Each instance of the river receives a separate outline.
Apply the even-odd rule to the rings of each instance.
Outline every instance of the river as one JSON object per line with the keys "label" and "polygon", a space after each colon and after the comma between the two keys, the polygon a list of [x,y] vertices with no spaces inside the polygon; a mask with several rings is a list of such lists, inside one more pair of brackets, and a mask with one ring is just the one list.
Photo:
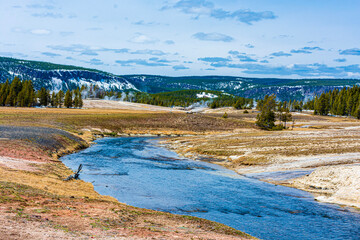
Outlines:
{"label": "river", "polygon": [[244,177],[232,171],[210,163],[195,161],[180,157],[176,153],[158,145],[157,138],[137,137],[124,137],[120,138],[106,138],[97,140],[95,144],[85,150],[60,158],[66,165],[75,171],[81,162],[84,166],[80,178],[91,183],[100,194],[113,196],[121,202],[134,206],[179,214],[195,216],[222,223],[262,239],[276,240],[285,239],[360,239],[360,214],[351,210],[340,207],[336,205],[316,202],[311,194],[300,190],[266,183],[253,178]]}

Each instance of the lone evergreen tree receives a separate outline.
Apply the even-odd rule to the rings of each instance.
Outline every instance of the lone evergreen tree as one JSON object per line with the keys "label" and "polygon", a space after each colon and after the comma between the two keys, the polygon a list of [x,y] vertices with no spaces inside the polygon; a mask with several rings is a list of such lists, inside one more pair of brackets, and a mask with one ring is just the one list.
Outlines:
{"label": "lone evergreen tree", "polygon": [[275,95],[271,95],[271,96],[266,95],[264,99],[259,101],[258,103],[258,107],[261,112],[257,115],[257,119],[256,124],[257,125],[262,128],[267,130],[272,129],[275,125],[275,111],[274,113],[276,106]]}

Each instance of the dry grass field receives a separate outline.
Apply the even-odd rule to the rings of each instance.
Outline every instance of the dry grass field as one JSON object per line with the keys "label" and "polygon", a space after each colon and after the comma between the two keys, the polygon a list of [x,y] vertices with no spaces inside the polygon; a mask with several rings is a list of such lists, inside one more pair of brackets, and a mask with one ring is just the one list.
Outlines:
{"label": "dry grass field", "polygon": [[[295,124],[294,128],[281,131],[265,131],[254,128],[239,128],[235,129],[231,132],[227,132],[202,136],[181,137],[168,139],[167,141],[173,149],[186,156],[193,157],[197,156],[202,157],[211,156],[219,159],[223,165],[237,170],[240,172],[258,168],[261,172],[266,166],[278,163],[293,162],[295,159],[308,158],[315,156],[336,154],[337,155],[358,152],[360,152],[360,121],[353,119],[318,116],[296,113],[292,116],[295,120]],[[228,114],[230,119],[234,119],[245,122],[250,124],[255,122],[256,112],[248,114],[243,114],[242,111],[233,111]],[[224,112],[207,112],[211,116],[218,117]],[[321,165],[321,161],[318,161],[315,166]]]}
{"label": "dry grass field", "polygon": [[[313,182],[330,182],[332,178],[325,174],[336,172],[339,178],[350,182],[352,178],[337,168],[360,162],[360,122],[354,119],[316,116],[309,114],[294,114],[295,124],[293,130],[275,131],[264,131],[255,127],[256,110],[247,114],[228,108],[211,110],[207,109],[201,113],[187,114],[182,112],[124,109],[104,108],[100,109],[0,108],[0,236],[8,239],[39,238],[45,234],[51,239],[99,238],[136,239],[150,238],[161,239],[208,239],[233,239],[250,238],[245,234],[220,224],[196,218],[179,216],[131,207],[117,202],[115,199],[97,194],[90,183],[79,181],[64,182],[63,179],[72,172],[57,160],[59,156],[87,146],[95,137],[140,134],[171,136],[163,139],[162,143],[181,154],[191,158],[213,162],[235,170],[241,174],[307,169],[319,169],[303,179],[291,182],[292,186],[315,192],[333,196],[342,191],[337,183],[332,185],[330,190],[324,190]],[[349,193],[346,199],[331,198],[331,202],[350,204],[356,198]],[[333,166],[337,169],[322,171],[322,166]],[[342,185],[350,193],[349,186],[355,186],[342,181]],[[230,117],[226,119],[221,117],[226,111]]]}
{"label": "dry grass field", "polygon": [[132,133],[147,134],[145,133],[160,134],[202,134],[208,132],[214,132],[231,131],[237,128],[246,128],[254,125],[237,119],[225,119],[199,114],[193,114],[166,112],[161,112],[113,109],[75,109],[29,108],[0,108],[0,125],[37,126],[57,128],[76,133],[81,133],[85,129],[98,131],[115,135],[125,133],[125,134]]}
{"label": "dry grass field", "polygon": [[110,239],[249,239],[251,236],[221,224],[198,218],[176,215],[132,207],[121,203],[111,197],[99,195],[93,188],[92,184],[80,180],[67,182],[62,180],[73,173],[59,161],[57,157],[88,146],[89,142],[96,136],[103,135],[115,136],[119,134],[163,134],[167,135],[198,134],[229,131],[248,124],[237,120],[227,120],[214,117],[180,113],[107,109],[48,109],[26,108],[0,108],[0,239],[43,239],[44,235],[48,239]]}

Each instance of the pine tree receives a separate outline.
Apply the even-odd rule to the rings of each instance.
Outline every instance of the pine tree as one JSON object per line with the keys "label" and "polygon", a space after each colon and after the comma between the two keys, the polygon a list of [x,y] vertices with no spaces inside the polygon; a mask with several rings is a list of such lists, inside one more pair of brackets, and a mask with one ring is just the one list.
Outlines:
{"label": "pine tree", "polygon": [[31,107],[35,105],[36,103],[35,91],[33,87],[33,85],[31,80],[29,80],[29,84],[28,85],[26,99],[27,99],[26,104],[27,107]]}
{"label": "pine tree", "polygon": [[78,94],[78,107],[81,108],[83,107],[83,103],[81,91],[79,91]]}
{"label": "pine tree", "polygon": [[73,103],[75,108],[81,108],[83,105],[82,96],[79,88],[78,88],[74,90],[74,99]]}
{"label": "pine tree", "polygon": [[57,107],[58,105],[60,109],[61,108],[64,102],[64,92],[61,90],[57,93],[56,97]]}
{"label": "pine tree", "polygon": [[5,103],[10,90],[9,82],[8,78],[4,84],[2,84],[2,86],[0,90],[0,106],[5,106]]}
{"label": "pine tree", "polygon": [[56,97],[56,93],[54,92],[53,91],[51,95],[51,99],[50,103],[52,107],[57,107],[58,106]]}
{"label": "pine tree", "polygon": [[323,95],[322,93],[316,103],[315,109],[317,114],[322,115],[328,115],[329,111],[329,100],[326,94],[324,92]]}
{"label": "pine tree", "polygon": [[15,88],[10,88],[9,94],[8,94],[4,105],[7,106],[14,106],[14,102],[16,98],[16,93],[14,89]]}
{"label": "pine tree", "polygon": [[357,119],[360,119],[360,110],[358,107],[358,109],[355,114],[354,114]]}
{"label": "pine tree", "polygon": [[31,107],[34,105],[35,99],[34,100],[35,92],[31,80],[27,80],[29,81],[24,81],[22,89],[18,95],[18,101],[17,99],[18,105],[18,106],[25,107]]}
{"label": "pine tree", "polygon": [[8,106],[16,106],[17,96],[20,91],[21,91],[22,87],[22,83],[18,77],[15,77],[11,83],[9,92],[5,101],[5,105]]}
{"label": "pine tree", "polygon": [[64,104],[65,107],[68,108],[72,107],[72,94],[70,90],[68,89],[65,95]]}
{"label": "pine tree", "polygon": [[38,95],[39,101],[41,106],[45,106],[45,108],[48,104],[49,103],[48,98],[48,93],[47,91],[43,86],[38,93]]}
{"label": "pine tree", "polygon": [[280,117],[280,121],[284,122],[284,126],[286,130],[286,123],[292,121],[292,117],[291,113],[290,113],[288,108],[286,108],[284,112],[281,113]]}
{"label": "pine tree", "polygon": [[266,95],[264,99],[258,101],[258,107],[261,112],[257,115],[256,125],[262,128],[267,130],[272,129],[275,125],[275,111],[274,113],[276,106],[275,95],[271,95],[271,96]]}
{"label": "pine tree", "polygon": [[256,125],[260,127],[260,128],[267,129],[272,129],[275,125],[275,113],[272,111],[266,111],[265,108],[262,112],[257,115],[256,120]]}
{"label": "pine tree", "polygon": [[236,109],[243,109],[245,106],[245,99],[243,98],[239,98],[236,102],[233,107]]}

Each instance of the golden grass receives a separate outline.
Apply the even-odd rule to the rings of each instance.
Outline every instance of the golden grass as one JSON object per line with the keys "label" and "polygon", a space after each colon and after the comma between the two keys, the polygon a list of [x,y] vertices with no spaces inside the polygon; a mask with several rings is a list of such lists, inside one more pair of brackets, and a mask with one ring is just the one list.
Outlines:
{"label": "golden grass", "polygon": [[[70,196],[69,197],[50,193],[48,189],[42,190],[28,185],[9,182],[0,181],[0,203],[2,207],[0,211],[7,219],[6,224],[10,224],[14,220],[19,222],[12,223],[12,227],[8,228],[11,234],[8,235],[14,235],[23,230],[17,227],[23,222],[41,221],[43,228],[49,227],[66,232],[71,232],[73,236],[86,239],[96,236],[108,238],[110,233],[115,237],[120,236],[146,238],[150,235],[152,239],[170,239],[174,238],[187,239],[200,239],[208,235],[214,238],[218,237],[222,239],[255,239],[247,234],[222,224],[194,217],[177,215],[138,208],[119,203],[110,198],[96,196],[92,199],[84,197]],[[81,183],[80,186],[84,187]]]}
{"label": "golden grass", "polygon": [[104,109],[58,109],[47,108],[43,109],[33,108],[12,108],[0,107],[0,124],[27,126],[41,126],[46,127],[59,128],[76,133],[83,133],[83,129],[89,129],[96,128],[103,132],[108,132],[116,134],[152,133],[182,134],[203,133],[211,131],[231,131],[237,128],[250,127],[254,125],[235,119],[225,119],[199,114],[172,113],[170,112],[152,112],[128,110]]}
{"label": "golden grass", "polygon": [[[54,136],[60,144],[55,151],[41,151],[36,143],[26,139],[14,140],[8,140],[0,139],[0,142],[6,142],[3,147],[6,152],[13,147],[19,151],[12,152],[10,157],[23,158],[25,162],[29,160],[38,160],[41,164],[32,163],[32,167],[38,170],[22,171],[0,166],[0,204],[8,206],[10,210],[5,214],[15,214],[15,220],[21,220],[32,221],[33,215],[40,219],[49,219],[50,226],[57,229],[78,234],[98,228],[103,231],[112,230],[123,231],[126,236],[155,237],[170,238],[179,236],[185,239],[205,237],[231,239],[240,237],[248,239],[253,237],[222,224],[194,217],[174,215],[150,210],[136,208],[119,203],[113,197],[103,196],[94,191],[92,184],[81,180],[73,181],[62,181],[73,172],[56,159],[61,155],[75,151],[80,147],[78,142],[55,135]],[[32,126],[58,128],[73,132],[88,142],[94,139],[93,133],[116,135],[120,133],[131,134],[140,133],[181,135],[182,134],[207,134],[225,132],[230,132],[237,128],[253,126],[235,119],[224,119],[208,116],[194,114],[190,115],[178,113],[149,112],[125,110],[80,109],[46,109],[24,108],[0,108],[0,124],[16,126]],[[27,149],[31,150],[27,154]]]}
{"label": "golden grass", "polygon": [[[249,131],[239,132],[235,132],[231,134],[221,134],[204,136],[182,137],[167,140],[177,152],[186,156],[193,157],[197,155],[206,155],[206,157],[214,157],[226,160],[218,163],[228,167],[233,168],[254,165],[267,165],[277,161],[279,159],[328,154],[339,154],[356,152],[360,152],[360,122],[355,119],[330,117],[307,115],[295,115],[295,117],[300,117],[303,122],[307,122],[314,127],[308,128],[294,128],[294,130],[272,131],[264,131],[253,129]],[[359,127],[359,129],[355,128],[346,128],[349,127]]]}
{"label": "golden grass", "polygon": [[103,196],[94,191],[92,183],[88,183],[81,180],[77,181],[62,181],[73,172],[71,171],[63,165],[59,163],[48,163],[39,165],[40,171],[32,172],[21,171],[17,171],[12,169],[0,168],[0,181],[16,183],[25,185],[37,189],[57,195],[62,196],[68,197],[72,196],[80,198],[87,198],[92,199],[112,201],[116,201],[113,197]]}
{"label": "golden grass", "polygon": [[246,166],[259,165],[263,165],[268,163],[269,159],[268,157],[259,155],[261,156],[242,156],[236,159],[229,163],[229,166],[232,167],[242,165]]}

